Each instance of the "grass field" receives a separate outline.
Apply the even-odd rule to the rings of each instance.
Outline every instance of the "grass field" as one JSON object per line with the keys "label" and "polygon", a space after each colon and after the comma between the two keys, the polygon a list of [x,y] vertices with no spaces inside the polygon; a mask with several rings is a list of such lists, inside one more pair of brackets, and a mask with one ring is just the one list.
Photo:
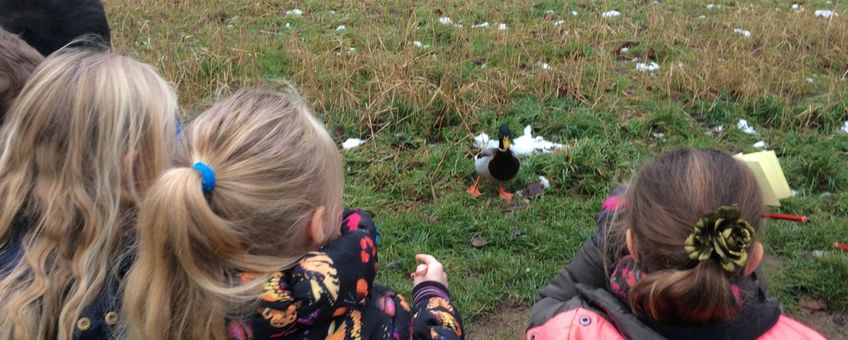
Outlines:
{"label": "grass field", "polygon": [[[413,2],[409,1],[242,1],[106,0],[117,49],[155,65],[177,86],[188,118],[197,113],[225,89],[283,79],[295,83],[340,142],[352,137],[368,140],[363,146],[344,152],[347,170],[345,203],[371,211],[382,230],[380,282],[407,293],[412,287],[406,278],[417,252],[431,252],[445,263],[454,297],[472,328],[488,315],[508,313],[534,303],[537,292],[572,256],[584,239],[594,232],[594,215],[608,190],[628,180],[637,166],[662,150],[681,145],[718,148],[732,152],[755,152],[754,143],[762,140],[777,152],[796,196],[772,211],[810,215],[812,224],[769,222],[764,235],[771,258],[765,262],[771,291],[794,313],[803,313],[797,302],[806,297],[825,299],[829,311],[848,312],[848,254],[833,247],[834,241],[848,242],[848,134],[840,132],[848,118],[848,5],[802,0],[800,10],[768,1],[674,1],[532,1],[502,0]],[[494,186],[485,187],[483,197],[473,201],[464,190],[473,183],[472,137],[483,131],[493,135],[500,124],[508,124],[517,135],[526,124],[545,138],[567,145],[562,151],[525,158],[512,190],[520,190],[543,174],[553,185],[539,199],[508,205],[498,200]],[[735,128],[738,119],[747,119],[757,132],[752,136]],[[842,15],[821,19],[814,11],[828,8]],[[656,71],[636,71],[636,63],[658,63]],[[473,237],[489,242],[478,249],[470,244]],[[621,16],[603,18],[602,12],[618,10]]]}

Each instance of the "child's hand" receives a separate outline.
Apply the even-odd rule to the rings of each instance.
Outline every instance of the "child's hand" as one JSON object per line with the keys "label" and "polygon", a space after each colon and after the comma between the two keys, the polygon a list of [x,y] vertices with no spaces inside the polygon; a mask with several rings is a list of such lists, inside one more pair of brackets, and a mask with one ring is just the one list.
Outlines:
{"label": "child's hand", "polygon": [[448,282],[446,274],[441,263],[432,256],[427,254],[418,254],[416,257],[416,261],[420,263],[417,267],[415,272],[410,275],[413,279],[414,286],[426,281],[432,281],[440,283],[446,287],[448,286]]}

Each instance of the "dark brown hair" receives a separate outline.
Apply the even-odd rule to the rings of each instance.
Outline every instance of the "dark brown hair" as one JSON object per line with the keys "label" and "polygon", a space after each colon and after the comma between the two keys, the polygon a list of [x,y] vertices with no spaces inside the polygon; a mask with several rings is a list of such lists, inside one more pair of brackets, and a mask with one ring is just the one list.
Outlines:
{"label": "dark brown hair", "polygon": [[694,324],[732,318],[739,306],[731,289],[729,279],[742,276],[745,268],[739,268],[731,273],[723,270],[719,262],[712,260],[698,261],[690,259],[684,248],[684,242],[693,231],[698,219],[722,206],[737,205],[741,212],[741,218],[747,220],[755,229],[759,228],[763,206],[762,194],[754,176],[746,166],[723,151],[682,148],[666,152],[641,168],[626,193],[627,206],[621,211],[615,231],[620,243],[626,230],[630,228],[640,268],[648,274],[633,287],[630,293],[630,307],[662,322]]}
{"label": "dark brown hair", "polygon": [[0,28],[0,124],[15,97],[18,95],[30,75],[43,58],[37,51],[17,36],[6,31]]}

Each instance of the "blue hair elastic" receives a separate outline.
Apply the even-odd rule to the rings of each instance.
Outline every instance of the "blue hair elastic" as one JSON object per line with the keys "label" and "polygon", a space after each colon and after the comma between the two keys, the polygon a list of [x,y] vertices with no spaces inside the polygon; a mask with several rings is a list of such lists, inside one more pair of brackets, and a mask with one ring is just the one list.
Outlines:
{"label": "blue hair elastic", "polygon": [[191,167],[200,173],[202,177],[202,190],[204,194],[210,194],[214,190],[216,182],[216,178],[215,173],[211,167],[206,164],[202,162],[197,162]]}

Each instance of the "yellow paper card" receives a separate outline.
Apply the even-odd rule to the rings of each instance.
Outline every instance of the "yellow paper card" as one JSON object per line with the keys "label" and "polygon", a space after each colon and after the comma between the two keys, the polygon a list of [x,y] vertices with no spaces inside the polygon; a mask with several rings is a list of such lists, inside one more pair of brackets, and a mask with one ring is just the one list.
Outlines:
{"label": "yellow paper card", "polygon": [[739,159],[749,166],[757,179],[763,194],[765,203],[770,206],[780,206],[779,200],[786,198],[791,197],[791,190],[783,172],[778,159],[774,151],[762,151],[762,152],[740,155],[736,155],[735,158]]}

